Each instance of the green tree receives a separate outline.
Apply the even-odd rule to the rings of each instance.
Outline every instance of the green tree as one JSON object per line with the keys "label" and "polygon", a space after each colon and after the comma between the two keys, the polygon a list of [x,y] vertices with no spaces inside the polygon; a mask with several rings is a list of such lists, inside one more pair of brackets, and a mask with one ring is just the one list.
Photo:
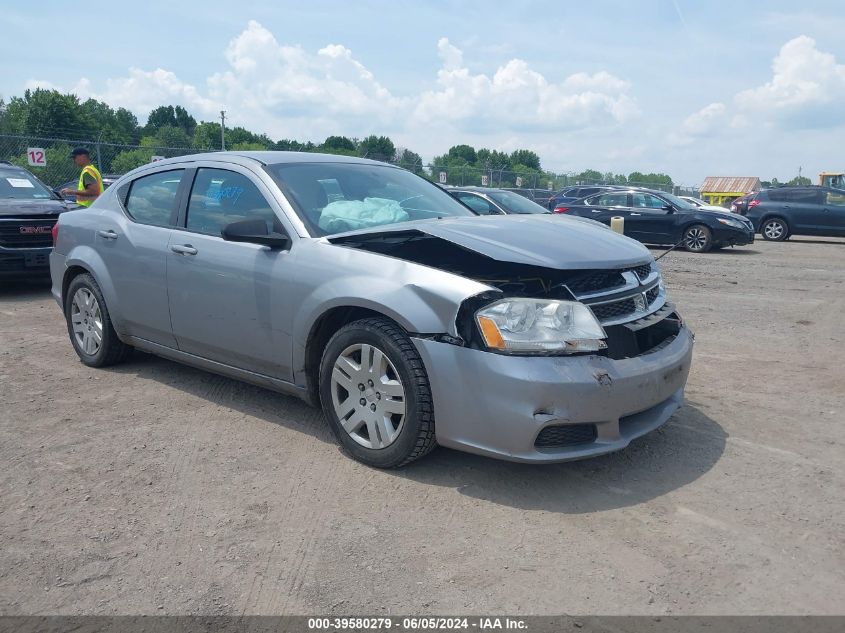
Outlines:
{"label": "green tree", "polygon": [[587,169],[576,175],[575,174],[574,179],[577,183],[588,184],[600,183],[604,181],[604,174],[594,169]]}
{"label": "green tree", "polygon": [[305,152],[314,151],[317,147],[311,142],[302,143],[298,141],[287,139],[281,139],[272,145],[271,149],[279,151],[300,151]]}
{"label": "green tree", "polygon": [[395,146],[390,137],[371,135],[361,141],[358,148],[359,155],[376,160],[386,161],[390,161],[395,158],[396,150]]}
{"label": "green tree", "polygon": [[521,164],[533,170],[539,170],[541,169],[539,156],[535,152],[524,149],[520,149],[511,153],[510,158],[511,163],[514,165]]}
{"label": "green tree", "polygon": [[67,138],[90,138],[95,135],[80,106],[78,98],[74,95],[64,95],[54,90],[39,89],[33,91],[26,90],[23,98],[13,96],[6,108],[6,118],[18,128],[14,133]]}
{"label": "green tree", "polygon": [[812,184],[812,182],[809,178],[802,176],[797,176],[788,182],[788,185],[793,186],[807,186]]}
{"label": "green tree", "polygon": [[196,120],[181,106],[176,106],[168,105],[166,106],[160,106],[151,111],[148,117],[147,123],[144,129],[144,134],[148,136],[152,136],[156,134],[160,128],[171,127],[179,128],[188,136],[193,136],[197,126]]}
{"label": "green tree", "polygon": [[181,127],[167,125],[160,128],[152,135],[142,137],[140,144],[145,147],[174,148],[190,148],[192,145],[192,140]]}
{"label": "green tree", "polygon": [[343,136],[329,136],[319,147],[321,151],[331,153],[336,150],[353,153],[357,150],[355,143],[347,137]]}
{"label": "green tree", "polygon": [[396,156],[396,164],[401,167],[409,170],[420,175],[423,173],[423,161],[420,155],[406,148],[398,148]]}
{"label": "green tree", "polygon": [[458,159],[465,162],[462,164],[475,164],[477,160],[477,154],[474,148],[465,144],[452,146],[448,151],[447,156],[451,159]]}
{"label": "green tree", "polygon": [[150,162],[155,150],[148,148],[140,148],[138,149],[126,150],[119,153],[114,159],[111,164],[111,169],[114,173],[123,174],[134,169]]}
{"label": "green tree", "polygon": [[211,122],[201,122],[196,127],[193,136],[192,144],[194,148],[208,150],[217,150],[221,149],[221,128],[219,123]]}

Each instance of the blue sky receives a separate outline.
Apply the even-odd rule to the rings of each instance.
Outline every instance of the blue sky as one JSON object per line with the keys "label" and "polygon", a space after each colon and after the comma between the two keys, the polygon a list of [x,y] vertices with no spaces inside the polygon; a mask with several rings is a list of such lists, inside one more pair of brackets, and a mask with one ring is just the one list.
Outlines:
{"label": "blue sky", "polygon": [[[802,167],[805,174],[845,167],[845,10],[841,1],[791,2],[735,2],[679,0],[564,2],[383,1],[223,2],[211,0],[97,5],[92,16],[85,13],[84,5],[53,2],[7,4],[0,27],[0,53],[7,62],[0,80],[1,97],[20,95],[27,86],[55,87],[132,109],[143,123],[150,108],[161,103],[184,104],[198,119],[212,119],[223,106],[230,122],[280,138],[320,141],[333,133],[356,137],[380,132],[429,159],[457,142],[506,150],[524,146],[538,151],[545,167],[559,171],[665,171],[684,184],[697,184],[707,175],[753,175],[789,179]],[[78,45],[76,33],[88,31],[92,20],[98,27]]]}

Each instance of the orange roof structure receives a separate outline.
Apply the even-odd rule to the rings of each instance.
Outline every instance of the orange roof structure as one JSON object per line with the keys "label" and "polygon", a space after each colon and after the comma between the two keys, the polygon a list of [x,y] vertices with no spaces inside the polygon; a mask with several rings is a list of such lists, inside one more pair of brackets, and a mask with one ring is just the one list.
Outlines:
{"label": "orange roof structure", "polygon": [[700,193],[731,193],[735,194],[742,193],[749,193],[761,190],[762,187],[760,179],[756,177],[706,177],[700,188]]}

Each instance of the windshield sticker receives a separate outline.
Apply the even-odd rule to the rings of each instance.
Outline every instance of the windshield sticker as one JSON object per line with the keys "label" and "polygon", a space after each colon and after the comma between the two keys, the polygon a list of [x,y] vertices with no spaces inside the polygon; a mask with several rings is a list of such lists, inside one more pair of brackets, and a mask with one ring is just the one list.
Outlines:
{"label": "windshield sticker", "polygon": [[34,184],[30,181],[26,179],[14,178],[5,178],[11,186],[17,188],[34,188]]}
{"label": "windshield sticker", "polygon": [[233,204],[236,203],[239,198],[244,191],[243,187],[232,186],[230,187],[225,187],[221,188],[210,196],[213,199],[219,202],[223,199],[231,200]]}

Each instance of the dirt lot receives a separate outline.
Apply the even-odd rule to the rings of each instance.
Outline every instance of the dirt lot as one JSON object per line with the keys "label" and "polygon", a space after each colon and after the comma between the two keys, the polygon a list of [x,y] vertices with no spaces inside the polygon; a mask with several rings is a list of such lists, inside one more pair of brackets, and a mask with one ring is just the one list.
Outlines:
{"label": "dirt lot", "polygon": [[702,255],[672,253],[662,260],[670,293],[697,334],[696,355],[687,391],[688,403],[666,426],[618,454],[589,461],[542,467],[509,464],[442,449],[405,470],[382,472],[356,464],[339,452],[318,412],[293,399],[142,354],[118,369],[90,370],[77,361],[48,288],[4,284],[0,298],[0,614],[524,613],[615,614],[844,614],[845,606],[845,445],[845,240],[794,240]]}

